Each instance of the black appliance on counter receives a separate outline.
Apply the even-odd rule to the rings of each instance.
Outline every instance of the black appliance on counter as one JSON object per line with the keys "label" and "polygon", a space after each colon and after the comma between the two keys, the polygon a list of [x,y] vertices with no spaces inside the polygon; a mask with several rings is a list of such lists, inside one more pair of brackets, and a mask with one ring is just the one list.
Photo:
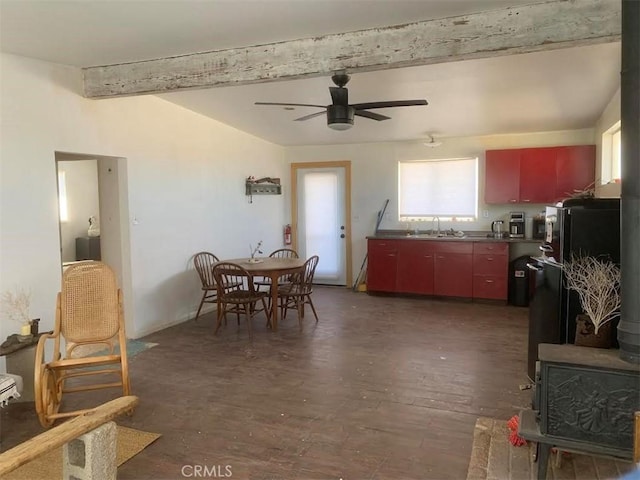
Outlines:
{"label": "black appliance on counter", "polygon": [[532,219],[532,238],[534,239],[545,240],[545,217],[538,218],[540,217],[536,217]]}
{"label": "black appliance on counter", "polygon": [[534,382],[536,363],[538,356],[538,344],[543,343],[561,344],[574,342],[576,327],[575,318],[581,311],[580,301],[576,293],[565,288],[561,266],[562,262],[571,258],[572,254],[599,256],[606,256],[616,263],[620,262],[620,199],[592,199],[568,199],[559,206],[547,207],[545,222],[545,242],[541,247],[543,256],[532,258],[528,266],[531,272],[532,294],[529,313],[528,377]]}
{"label": "black appliance on counter", "polygon": [[509,238],[525,238],[525,212],[510,212],[509,229]]}

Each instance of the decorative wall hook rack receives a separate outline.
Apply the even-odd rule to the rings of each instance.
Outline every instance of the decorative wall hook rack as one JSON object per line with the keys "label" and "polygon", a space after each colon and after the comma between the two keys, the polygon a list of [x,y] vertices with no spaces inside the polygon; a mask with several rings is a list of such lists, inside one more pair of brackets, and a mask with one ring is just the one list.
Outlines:
{"label": "decorative wall hook rack", "polygon": [[256,179],[251,176],[246,179],[246,195],[250,196],[255,195],[266,195],[273,194],[277,195],[281,194],[281,189],[280,178],[264,177],[265,178]]}

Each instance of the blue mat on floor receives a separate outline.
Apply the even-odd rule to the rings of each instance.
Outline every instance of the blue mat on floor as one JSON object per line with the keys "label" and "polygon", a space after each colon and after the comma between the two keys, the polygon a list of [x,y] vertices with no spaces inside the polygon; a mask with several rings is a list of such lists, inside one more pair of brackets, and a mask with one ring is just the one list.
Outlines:
{"label": "blue mat on floor", "polygon": [[[127,358],[132,358],[142,352],[158,345],[157,343],[147,342],[142,341],[133,339],[128,339],[126,343],[127,353]],[[109,353],[107,349],[104,349],[93,353],[89,356],[97,356],[106,355]],[[115,350],[115,354],[119,354],[120,350],[119,345]]]}

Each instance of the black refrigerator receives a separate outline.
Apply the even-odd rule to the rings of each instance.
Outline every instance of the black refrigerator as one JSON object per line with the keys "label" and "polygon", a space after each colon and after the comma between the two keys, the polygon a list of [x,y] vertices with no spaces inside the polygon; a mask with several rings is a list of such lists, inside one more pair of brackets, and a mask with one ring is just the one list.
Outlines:
{"label": "black refrigerator", "polygon": [[535,369],[539,343],[561,344],[574,342],[576,329],[575,317],[582,312],[580,302],[576,293],[565,288],[561,266],[562,262],[570,259],[573,254],[605,257],[616,263],[620,261],[620,199],[570,199],[560,205],[546,208],[544,249],[547,255],[533,258],[529,266],[531,273],[530,282],[534,282],[529,313],[528,375],[531,380],[535,380]]}

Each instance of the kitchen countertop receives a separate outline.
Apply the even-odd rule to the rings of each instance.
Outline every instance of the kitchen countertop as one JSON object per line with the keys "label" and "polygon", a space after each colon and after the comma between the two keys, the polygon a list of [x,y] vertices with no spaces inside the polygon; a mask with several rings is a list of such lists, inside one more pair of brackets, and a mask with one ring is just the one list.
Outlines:
{"label": "kitchen countertop", "polygon": [[543,241],[539,239],[515,238],[499,238],[488,237],[488,232],[465,232],[465,235],[460,237],[448,235],[446,236],[435,236],[425,233],[413,234],[407,235],[406,231],[380,231],[375,235],[367,236],[366,239],[391,240],[425,240],[429,241],[478,242],[496,242],[519,243],[529,243],[538,244]]}

